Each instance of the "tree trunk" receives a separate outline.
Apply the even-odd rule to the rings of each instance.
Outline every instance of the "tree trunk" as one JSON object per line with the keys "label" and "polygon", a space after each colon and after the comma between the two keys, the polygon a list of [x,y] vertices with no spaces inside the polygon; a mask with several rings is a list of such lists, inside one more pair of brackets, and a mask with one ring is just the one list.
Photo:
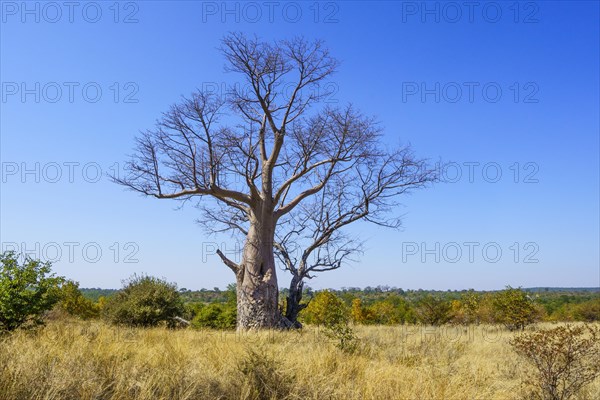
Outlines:
{"label": "tree trunk", "polygon": [[302,324],[297,320],[299,312],[307,305],[301,305],[300,302],[302,298],[303,285],[304,283],[302,279],[296,275],[294,275],[290,284],[289,290],[289,294],[287,298],[286,305],[286,312],[285,316],[291,324],[291,327],[297,329],[302,328]]}
{"label": "tree trunk", "polygon": [[281,326],[281,315],[278,308],[278,289],[274,255],[273,251],[274,227],[272,212],[267,211],[251,217],[251,223],[243,250],[242,258],[237,276],[237,294],[238,330],[277,328]]}

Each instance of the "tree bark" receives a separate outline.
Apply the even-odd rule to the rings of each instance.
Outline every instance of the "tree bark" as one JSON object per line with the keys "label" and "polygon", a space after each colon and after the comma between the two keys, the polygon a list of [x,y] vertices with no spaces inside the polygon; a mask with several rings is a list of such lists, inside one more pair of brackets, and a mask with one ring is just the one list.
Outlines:
{"label": "tree bark", "polygon": [[298,320],[298,316],[300,311],[306,307],[306,305],[301,305],[300,302],[302,298],[303,285],[304,283],[302,279],[298,275],[294,275],[291,281],[289,289],[289,294],[287,298],[286,305],[286,311],[285,316],[290,323],[292,328],[298,329],[302,328],[302,324]]}
{"label": "tree bark", "polygon": [[275,226],[272,212],[267,207],[261,206],[259,212],[253,212],[250,219],[250,226],[244,247],[239,270],[237,274],[237,298],[238,330],[277,328],[281,326],[281,315],[278,308],[278,290],[275,261],[273,249],[274,231]]}

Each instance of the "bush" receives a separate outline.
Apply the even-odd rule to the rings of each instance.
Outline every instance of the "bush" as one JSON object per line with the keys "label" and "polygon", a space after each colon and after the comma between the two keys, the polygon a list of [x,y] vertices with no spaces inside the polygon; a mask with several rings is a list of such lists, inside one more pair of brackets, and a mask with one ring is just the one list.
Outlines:
{"label": "bush", "polygon": [[237,320],[237,309],[235,305],[227,304],[217,304],[213,303],[208,305],[199,305],[195,311],[195,315],[191,323],[193,328],[231,329],[235,329]]}
{"label": "bush", "polygon": [[359,339],[356,335],[354,329],[346,322],[337,322],[339,323],[325,325],[325,328],[322,333],[329,339],[335,340],[335,346],[342,351],[346,353],[354,353],[358,349]]}
{"label": "bush", "polygon": [[480,311],[482,310],[483,300],[482,296],[470,289],[468,292],[462,294],[460,300],[453,300],[451,303],[451,308],[452,320],[454,323],[466,325],[473,324],[479,324],[481,321],[481,316]]}
{"label": "bush", "polygon": [[343,301],[333,293],[327,290],[316,293],[314,298],[310,301],[308,305],[301,313],[302,318],[307,324],[324,325],[333,325],[343,323],[347,323],[349,319],[349,311]]}
{"label": "bush", "polygon": [[235,329],[237,322],[237,297],[235,284],[229,284],[225,293],[226,303],[212,303],[208,304],[198,303],[190,303],[186,304],[187,311],[187,315],[191,320],[192,327],[197,328],[228,329]]}
{"label": "bush", "polygon": [[371,318],[368,310],[362,305],[362,301],[358,298],[354,298],[351,303],[350,316],[351,321],[356,324],[366,324],[370,322]]}
{"label": "bush", "polygon": [[415,322],[415,317],[413,311],[408,303],[402,297],[395,295],[389,295],[383,300],[375,302],[367,307],[363,307],[360,299],[356,299],[352,300],[351,317],[354,323],[363,324],[371,324],[392,325]]}
{"label": "bush", "polygon": [[546,400],[566,400],[578,392],[582,387],[591,382],[600,375],[600,328],[589,325],[581,326],[566,325],[547,330],[524,333],[512,339],[511,344],[517,353],[523,356],[536,367],[536,372],[529,375],[525,382],[536,387],[533,396]]}
{"label": "bush", "polygon": [[355,335],[354,330],[349,325],[350,313],[353,319],[359,318],[356,314],[361,307],[360,300],[353,302],[353,308],[351,313],[343,300],[330,291],[326,290],[317,293],[307,306],[301,313],[304,323],[325,326],[323,332],[325,336],[336,341],[336,347],[345,352],[351,353],[355,351],[358,343],[358,339]]}
{"label": "bush", "polygon": [[184,314],[184,306],[176,285],[155,277],[134,275],[125,281],[123,289],[107,299],[103,308],[103,314],[107,319],[116,324],[145,327],[156,326],[164,322],[169,327],[175,327],[177,323],[175,318]]}
{"label": "bush", "polygon": [[0,255],[0,331],[12,331],[23,326],[37,325],[43,323],[42,317],[45,312],[50,310],[60,299],[60,287],[64,281],[64,277],[57,277],[51,271],[51,264],[27,258],[21,266],[14,252],[7,252]]}
{"label": "bush", "polygon": [[600,298],[596,299],[593,299],[579,304],[575,306],[574,315],[575,319],[579,321],[584,321],[589,322],[600,321]]}
{"label": "bush", "polygon": [[416,310],[419,321],[425,324],[437,326],[447,323],[451,318],[451,303],[441,298],[430,295],[427,295],[418,302]]}
{"label": "bush", "polygon": [[507,289],[495,294],[493,302],[496,322],[502,323],[510,330],[524,330],[525,327],[539,319],[541,312],[533,300],[526,292],[519,288],[515,289],[508,286]]}
{"label": "bush", "polygon": [[85,298],[79,289],[79,283],[72,281],[67,281],[62,287],[60,293],[60,301],[58,305],[61,309],[70,315],[84,319],[88,319],[98,317],[100,311],[100,307],[89,299]]}

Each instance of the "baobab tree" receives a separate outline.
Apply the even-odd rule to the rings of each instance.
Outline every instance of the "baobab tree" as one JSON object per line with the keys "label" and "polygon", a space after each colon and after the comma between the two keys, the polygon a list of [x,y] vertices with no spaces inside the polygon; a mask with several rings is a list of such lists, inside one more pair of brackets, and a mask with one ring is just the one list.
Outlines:
{"label": "baobab tree", "polygon": [[[386,171],[376,179],[371,174],[380,173],[383,169],[363,168],[353,169],[333,177],[321,191],[302,202],[293,211],[278,220],[273,245],[276,258],[283,270],[291,274],[291,279],[284,313],[285,323],[292,327],[302,327],[298,320],[298,313],[307,306],[301,302],[305,280],[314,278],[319,273],[339,269],[349,261],[355,260],[355,256],[362,252],[362,241],[348,234],[344,228],[358,221],[363,221],[390,228],[399,228],[402,220],[397,216],[393,218],[397,205],[398,195],[412,189],[423,186],[436,177],[435,171],[429,170],[425,161],[415,159],[408,147],[394,151],[395,164],[401,166],[402,181],[389,174],[394,169]],[[231,231],[237,238],[247,237],[249,221],[246,215],[233,208],[222,207],[215,213],[213,209],[204,207],[203,217],[198,221],[213,234]],[[380,190],[392,190],[391,181],[385,184],[383,180],[396,180],[396,186],[393,190],[394,196],[381,195]]]}
{"label": "baobab tree", "polygon": [[[338,64],[321,41],[309,41],[304,38],[267,42],[240,34],[230,34],[223,39],[221,49],[226,62],[226,71],[241,75],[243,86],[233,86],[227,97],[200,90],[171,107],[157,122],[155,127],[142,133],[137,139],[136,149],[127,165],[128,174],[114,180],[142,194],[162,199],[194,200],[204,213],[200,221],[211,231],[234,229],[245,236],[240,262],[236,262],[218,251],[223,263],[235,273],[237,286],[238,329],[267,328],[289,326],[290,322],[279,311],[276,255],[289,250],[294,233],[287,235],[309,210],[326,214],[315,223],[303,222],[306,230],[314,229],[314,249],[305,248],[309,254],[337,246],[340,250],[335,259],[342,261],[344,252],[351,254],[353,250],[340,242],[340,228],[355,220],[364,219],[385,225],[395,225],[393,219],[385,221],[385,215],[392,211],[398,196],[413,188],[421,187],[434,179],[432,171],[425,169],[423,160],[415,160],[408,148],[390,149],[380,142],[382,132],[377,121],[362,114],[352,106],[342,108],[316,107],[328,93],[318,89],[335,72]],[[312,272],[332,268],[316,263],[310,268],[297,264],[298,276],[302,280]]]}

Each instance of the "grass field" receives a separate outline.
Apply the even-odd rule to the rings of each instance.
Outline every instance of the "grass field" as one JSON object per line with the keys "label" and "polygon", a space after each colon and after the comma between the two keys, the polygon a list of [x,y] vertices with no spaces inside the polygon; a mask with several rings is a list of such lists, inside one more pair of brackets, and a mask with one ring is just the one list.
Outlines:
{"label": "grass field", "polygon": [[[267,332],[240,334],[233,332],[118,328],[96,321],[86,322],[74,321],[54,321],[38,331],[20,331],[0,338],[0,400],[35,399],[408,399],[523,399],[528,389],[522,386],[520,377],[526,367],[506,343],[513,334],[495,326],[433,328],[410,326],[385,327],[381,326],[356,327],[360,340],[358,348],[352,355],[340,350],[316,328],[308,328],[301,332]],[[579,394],[579,399],[596,399],[594,393],[600,393],[600,378]]]}

